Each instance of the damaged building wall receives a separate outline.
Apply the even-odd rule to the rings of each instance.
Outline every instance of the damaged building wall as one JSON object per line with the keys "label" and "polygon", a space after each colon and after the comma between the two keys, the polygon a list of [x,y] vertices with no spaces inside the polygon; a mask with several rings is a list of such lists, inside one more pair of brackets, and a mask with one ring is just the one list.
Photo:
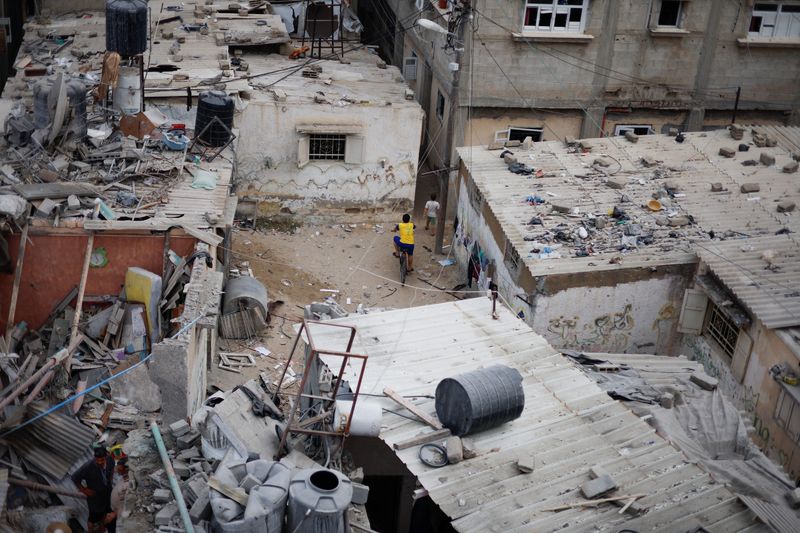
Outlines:
{"label": "damaged building wall", "polygon": [[[752,424],[751,437],[770,459],[782,466],[794,480],[800,479],[800,450],[797,441],[800,436],[800,404],[788,394],[781,394],[785,389],[769,371],[773,366],[789,363],[796,367],[800,354],[790,348],[786,338],[773,330],[765,328],[761,322],[757,320],[742,332],[749,336],[753,343],[746,362],[743,376],[738,379],[732,368],[733,359],[725,353],[717,343],[706,334],[682,336],[682,352],[702,364],[707,373],[718,380],[720,388],[725,394]],[[795,339],[794,345],[799,346]]]}
{"label": "damaged building wall", "polygon": [[560,274],[534,278],[521,260],[517,269],[513,271],[506,252],[505,235],[486,201],[478,212],[467,171],[462,167],[457,213],[459,225],[454,243],[454,254],[460,269],[466,273],[471,256],[484,258],[478,288],[486,289],[486,276],[492,277],[507,305],[554,347],[607,352],[624,352],[629,351],[675,355],[679,353],[680,337],[677,332],[677,322],[684,291],[695,265],[647,269],[637,268],[598,272],[588,280],[586,273]]}
{"label": "damaged building wall", "polygon": [[[87,233],[82,230],[35,228],[29,229],[15,316],[16,321],[25,321],[33,328],[38,328],[48,317],[54,306],[79,284],[88,237]],[[135,266],[160,274],[164,267],[165,235],[135,234],[101,232],[95,235],[92,259],[86,285],[86,294],[91,296],[118,295],[128,268]],[[190,255],[197,240],[190,236],[170,235],[169,246],[180,256]],[[0,275],[0,301],[8,302],[13,288],[14,272]],[[20,235],[16,233],[8,237],[12,264],[16,264]],[[5,328],[7,318],[5,311],[0,317],[0,327]]]}
{"label": "damaged building wall", "polygon": [[199,409],[206,396],[207,370],[212,354],[216,353],[217,331],[217,316],[223,281],[223,274],[205,265],[204,261],[194,261],[190,282],[186,287],[186,299],[183,313],[177,323],[178,327],[189,323],[201,315],[205,315],[179,337],[168,339],[154,345],[152,359],[149,364],[150,379],[160,388],[163,400],[162,409],[162,420],[168,424],[189,417]]}
{"label": "damaged building wall", "polygon": [[[304,205],[347,207],[410,205],[414,195],[423,113],[415,103],[382,106],[351,104],[339,105],[328,103],[293,102],[290,94],[287,101],[280,102],[267,95],[257,95],[237,120],[240,136],[237,152],[241,194],[287,200],[298,199]],[[344,153],[341,160],[324,160],[315,156],[308,140],[312,135],[345,135]]]}

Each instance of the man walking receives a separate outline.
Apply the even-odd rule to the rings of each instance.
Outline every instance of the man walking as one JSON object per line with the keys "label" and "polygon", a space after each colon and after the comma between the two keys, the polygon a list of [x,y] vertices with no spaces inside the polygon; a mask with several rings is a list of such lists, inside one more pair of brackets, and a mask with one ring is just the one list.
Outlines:
{"label": "man walking", "polygon": [[95,444],[93,448],[94,458],[87,462],[72,476],[72,480],[82,493],[86,495],[89,511],[88,533],[116,533],[116,515],[111,508],[111,497],[115,467],[115,462],[102,444]]}

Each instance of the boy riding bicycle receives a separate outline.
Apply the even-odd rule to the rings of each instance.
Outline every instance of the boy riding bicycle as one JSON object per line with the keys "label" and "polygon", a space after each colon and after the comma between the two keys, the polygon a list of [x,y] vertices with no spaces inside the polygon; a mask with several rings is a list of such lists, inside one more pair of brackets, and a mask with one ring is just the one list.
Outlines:
{"label": "boy riding bicycle", "polygon": [[411,221],[410,214],[404,214],[402,218],[402,222],[398,224],[394,227],[393,232],[399,232],[398,236],[393,237],[395,252],[392,254],[399,259],[401,250],[407,253],[408,257],[408,273],[413,271],[414,232],[415,226]]}

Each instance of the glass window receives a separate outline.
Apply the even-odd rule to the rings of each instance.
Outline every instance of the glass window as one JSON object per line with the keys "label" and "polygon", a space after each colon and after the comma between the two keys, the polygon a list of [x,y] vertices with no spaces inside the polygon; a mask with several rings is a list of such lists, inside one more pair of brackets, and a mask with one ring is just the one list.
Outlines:
{"label": "glass window", "polygon": [[762,37],[788,39],[800,39],[800,1],[791,2],[761,3],[754,3],[747,34],[751,37]]}
{"label": "glass window", "polygon": [[560,32],[583,33],[588,11],[588,0],[526,0],[524,18],[524,29],[531,31],[547,31]]}

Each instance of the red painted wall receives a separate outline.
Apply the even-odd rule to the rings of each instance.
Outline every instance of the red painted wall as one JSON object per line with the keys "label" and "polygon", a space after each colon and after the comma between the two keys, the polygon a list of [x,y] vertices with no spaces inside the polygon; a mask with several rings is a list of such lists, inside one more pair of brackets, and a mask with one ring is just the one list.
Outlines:
{"label": "red painted wall", "polygon": [[[42,325],[54,307],[71,289],[79,284],[88,236],[80,233],[38,234],[31,228],[25,254],[19,293],[14,322],[26,321],[30,329],[36,329]],[[124,280],[125,273],[129,267],[140,267],[161,275],[163,267],[163,256],[165,237],[161,235],[97,233],[94,240],[94,249],[102,247],[107,251],[108,264],[104,267],[89,269],[85,294],[89,296],[118,295]],[[5,332],[14,274],[0,274],[0,332]],[[187,256],[193,252],[197,240],[192,237],[171,235],[170,248],[181,256]],[[16,265],[20,234],[8,237],[12,263]]]}

